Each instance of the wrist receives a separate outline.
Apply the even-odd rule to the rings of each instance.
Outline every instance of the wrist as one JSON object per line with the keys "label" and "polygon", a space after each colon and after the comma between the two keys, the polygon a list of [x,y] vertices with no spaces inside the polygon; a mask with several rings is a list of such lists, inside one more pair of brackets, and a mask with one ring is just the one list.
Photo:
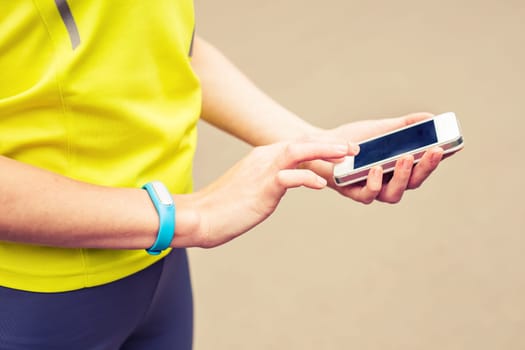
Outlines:
{"label": "wrist", "polygon": [[142,188],[147,191],[150,198],[157,212],[159,221],[158,230],[155,242],[148,248],[145,250],[151,255],[159,255],[164,250],[170,247],[172,241],[175,233],[176,221],[176,209],[174,201],[171,194],[162,182],[158,181],[153,181],[145,184]]}
{"label": "wrist", "polygon": [[[190,195],[185,195],[176,203],[181,203],[184,208],[185,224],[184,232],[176,232],[174,243],[174,247],[184,246],[189,247],[211,248],[219,245],[229,240],[221,237],[226,236],[232,223],[227,219],[230,214],[223,211],[224,205],[217,200],[213,192],[214,187],[213,184]],[[214,224],[212,229],[211,224]]]}
{"label": "wrist", "polygon": [[197,200],[197,196],[194,194],[187,194],[183,195],[172,195],[177,209],[177,218],[176,216],[177,223],[173,240],[172,239],[171,247],[175,248],[200,246],[199,242],[202,235],[202,217]]}

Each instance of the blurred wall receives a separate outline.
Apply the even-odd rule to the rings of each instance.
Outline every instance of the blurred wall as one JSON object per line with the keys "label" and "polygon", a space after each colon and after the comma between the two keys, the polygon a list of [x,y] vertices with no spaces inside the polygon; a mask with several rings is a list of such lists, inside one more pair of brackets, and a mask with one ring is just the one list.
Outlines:
{"label": "blurred wall", "polygon": [[[456,112],[462,124],[467,148],[443,164],[421,189],[408,193],[400,204],[394,206],[377,203],[369,206],[359,205],[328,190],[318,192],[301,189],[289,191],[275,215],[248,234],[224,246],[211,250],[190,250],[196,307],[195,349],[304,349],[397,349],[402,350],[417,349],[525,349],[525,222],[523,174],[525,120],[523,114],[525,70],[525,4],[522,0],[476,1],[355,0],[307,1],[196,0],[197,32],[217,46],[267,93],[312,123],[326,127],[361,119],[403,115],[412,111]],[[212,181],[244,155],[250,147],[204,124],[200,124],[200,138],[195,167],[196,190]]]}

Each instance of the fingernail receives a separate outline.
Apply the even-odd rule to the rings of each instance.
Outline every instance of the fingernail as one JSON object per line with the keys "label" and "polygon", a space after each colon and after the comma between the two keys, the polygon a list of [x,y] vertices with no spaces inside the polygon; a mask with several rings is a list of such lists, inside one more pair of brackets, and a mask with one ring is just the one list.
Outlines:
{"label": "fingernail", "polygon": [[354,154],[355,154],[359,153],[360,149],[359,145],[357,144],[351,144],[351,149]]}
{"label": "fingernail", "polygon": [[438,163],[440,161],[441,155],[439,152],[434,152],[431,157],[431,161],[434,163]]}
{"label": "fingernail", "polygon": [[317,178],[317,182],[324,187],[325,185],[326,187],[327,183],[326,179],[323,178],[319,176]]}
{"label": "fingernail", "polygon": [[406,170],[410,170],[412,166],[411,162],[407,159],[403,159],[403,164],[402,164],[404,169]]}

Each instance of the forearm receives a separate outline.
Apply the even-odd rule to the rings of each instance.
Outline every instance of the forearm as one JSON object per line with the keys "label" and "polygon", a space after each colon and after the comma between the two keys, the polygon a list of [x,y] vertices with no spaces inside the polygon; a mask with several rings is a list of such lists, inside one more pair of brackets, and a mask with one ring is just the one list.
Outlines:
{"label": "forearm", "polygon": [[[77,181],[0,156],[0,213],[0,240],[61,247],[132,249],[149,248],[155,240],[158,229],[158,215],[146,191],[139,189],[103,187]],[[183,202],[179,211],[177,232],[180,233],[177,242],[186,240],[192,229],[191,210],[186,210],[184,198],[178,198],[178,202]]]}
{"label": "forearm", "polygon": [[318,131],[315,127],[306,122],[279,104],[259,89],[226,58],[216,49],[201,38],[196,37],[194,45],[192,64],[201,81],[203,95],[202,118],[211,124],[239,138],[252,145],[262,145],[284,140],[294,139]]}

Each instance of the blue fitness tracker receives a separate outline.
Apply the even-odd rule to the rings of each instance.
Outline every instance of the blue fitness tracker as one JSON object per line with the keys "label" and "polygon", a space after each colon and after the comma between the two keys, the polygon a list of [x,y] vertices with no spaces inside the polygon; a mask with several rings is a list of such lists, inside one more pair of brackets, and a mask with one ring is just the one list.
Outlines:
{"label": "blue fitness tracker", "polygon": [[169,247],[173,239],[175,230],[175,205],[172,197],[170,193],[163,183],[159,181],[152,181],[141,187],[147,191],[157,211],[159,218],[159,229],[156,240],[152,246],[145,250],[151,255],[157,255]]}

